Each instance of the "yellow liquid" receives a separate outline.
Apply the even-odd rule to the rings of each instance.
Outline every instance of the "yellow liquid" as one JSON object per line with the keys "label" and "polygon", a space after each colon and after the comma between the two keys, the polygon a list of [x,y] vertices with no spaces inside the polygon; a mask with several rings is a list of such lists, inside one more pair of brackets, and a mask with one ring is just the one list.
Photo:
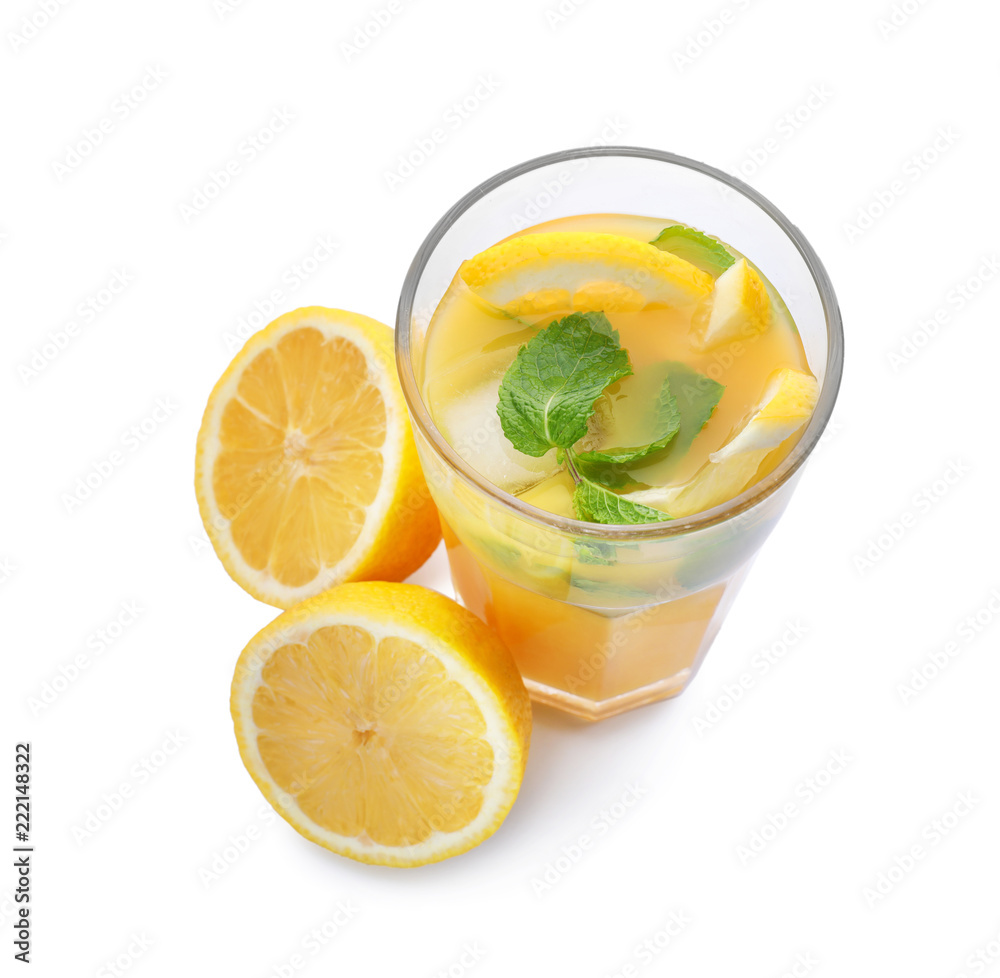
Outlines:
{"label": "yellow liquid", "polygon": [[[588,566],[518,551],[500,543],[501,559],[493,559],[490,527],[461,526],[464,514],[439,503],[454,583],[465,605],[490,624],[511,649],[533,697],[594,719],[681,691],[716,632],[748,563],[739,547],[721,557],[726,571],[688,592],[669,582],[662,592],[650,587],[650,567],[616,559],[607,566]],[[781,298],[758,268],[769,294],[773,313],[770,327],[758,336],[719,345],[705,353],[693,350],[690,339],[697,304],[671,308],[649,306],[637,312],[605,312],[630,359],[634,374],[608,389],[597,405],[600,416],[613,419],[616,445],[643,445],[653,440],[651,410],[663,378],[656,366],[677,360],[725,386],[714,414],[680,459],[663,452],[625,469],[639,486],[672,486],[686,484],[735,433],[759,403],[771,373],[782,367],[809,372],[800,337]],[[443,435],[467,461],[489,479],[504,446],[495,410],[495,388],[518,351],[537,331],[574,310],[513,318],[481,302],[457,279],[429,324],[420,379],[425,402]],[[573,481],[567,471],[509,471],[500,465],[503,477],[492,480],[534,507],[571,518]],[[617,234],[649,242],[674,220],[603,214],[560,219],[521,232],[593,231]],[[773,469],[795,444],[799,431],[765,458],[752,482]]]}
{"label": "yellow liquid", "polygon": [[[762,274],[774,311],[771,325],[762,335],[718,345],[705,353],[693,350],[690,340],[696,306],[647,308],[637,312],[606,313],[629,356],[634,375],[612,386],[598,403],[598,411],[614,418],[616,442],[626,446],[651,442],[653,417],[642,406],[655,401],[663,375],[655,368],[667,361],[680,361],[726,387],[713,416],[680,459],[663,452],[625,470],[634,481],[645,486],[672,486],[686,484],[719,448],[729,440],[758,403],[771,373],[784,366],[808,372],[804,350],[791,318],[780,297]],[[429,327],[423,371],[423,394],[431,416],[463,457],[462,445],[451,438],[447,421],[450,411],[461,414],[470,391],[480,390],[487,379],[499,381],[518,351],[539,329],[574,310],[513,318],[480,302],[459,283],[439,308]],[[617,215],[587,215],[557,220],[531,228],[528,233],[555,231],[600,231],[649,241],[673,221]],[[565,471],[551,479],[536,480],[535,485],[499,485],[536,507],[572,518],[572,480]],[[797,440],[798,432],[769,456],[758,471],[757,479],[775,467]]]}

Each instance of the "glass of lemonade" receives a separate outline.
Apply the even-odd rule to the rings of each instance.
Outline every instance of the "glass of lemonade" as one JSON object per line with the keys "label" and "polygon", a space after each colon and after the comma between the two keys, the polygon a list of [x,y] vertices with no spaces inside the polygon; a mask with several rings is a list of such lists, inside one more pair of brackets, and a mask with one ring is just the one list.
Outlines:
{"label": "glass of lemonade", "polygon": [[830,418],[841,376],[843,336],[839,310],[827,274],[807,240],[771,203],[740,181],[702,163],[646,148],[606,147],[567,151],[538,158],[499,174],[466,195],[435,226],[415,257],[403,286],[396,327],[397,363],[425,475],[439,510],[455,588],[462,602],[494,628],[512,651],[532,698],[587,719],[599,719],[679,693],[692,680],[758,550],[786,505],[804,462]]}

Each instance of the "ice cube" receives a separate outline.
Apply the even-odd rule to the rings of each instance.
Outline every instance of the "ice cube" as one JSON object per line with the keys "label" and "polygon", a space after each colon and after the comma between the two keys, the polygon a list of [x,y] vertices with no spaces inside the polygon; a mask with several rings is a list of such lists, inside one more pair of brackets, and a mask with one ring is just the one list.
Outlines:
{"label": "ice cube", "polygon": [[470,391],[453,398],[446,404],[438,408],[435,419],[441,432],[460,457],[485,478],[503,490],[515,494],[523,492],[559,471],[555,448],[538,459],[518,452],[504,435],[497,412],[498,390],[502,377],[497,375]]}

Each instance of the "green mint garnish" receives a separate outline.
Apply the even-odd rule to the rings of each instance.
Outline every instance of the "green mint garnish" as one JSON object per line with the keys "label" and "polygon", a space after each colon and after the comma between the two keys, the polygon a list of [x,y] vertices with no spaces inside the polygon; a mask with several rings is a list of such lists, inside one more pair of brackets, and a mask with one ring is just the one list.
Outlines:
{"label": "green mint garnish", "polygon": [[574,511],[578,519],[589,522],[609,524],[641,524],[653,522],[669,521],[671,517],[662,511],[628,500],[601,486],[583,478],[577,485],[573,497]]}
{"label": "green mint garnish", "polygon": [[[620,413],[631,431],[650,414],[644,434],[652,438],[646,445],[592,449],[578,454],[572,447],[587,435],[595,404],[607,388],[633,373],[627,353],[620,345],[619,336],[603,312],[573,313],[540,330],[521,347],[500,383],[497,409],[503,432],[516,450],[538,458],[556,447],[558,464],[567,465],[576,485],[573,498],[574,513],[582,521],[609,524],[638,524],[671,520],[670,516],[659,510],[627,500],[614,492],[638,484],[625,469],[657,452],[669,451],[671,458],[682,455],[712,415],[724,389],[722,385],[679,362],[666,362],[651,373],[645,370],[633,395],[618,395]],[[598,562],[608,558],[598,549],[588,549],[581,559]],[[659,392],[651,412],[645,394],[649,382],[648,393]]]}
{"label": "green mint garnish", "polygon": [[593,404],[606,387],[632,372],[627,353],[621,348],[618,335],[602,312],[572,314],[539,331],[519,352],[503,378],[499,390],[498,413],[504,433],[515,449],[530,456],[541,457],[554,446],[567,450],[587,433],[587,422],[593,412]]}
{"label": "green mint garnish", "polygon": [[574,547],[579,563],[604,566],[612,566],[616,561],[620,550],[636,550],[640,547],[637,543],[609,542],[592,538],[580,538],[574,541]]}
{"label": "green mint garnish", "polygon": [[592,462],[584,460],[574,454],[574,464],[577,472],[581,477],[607,488],[618,490],[624,490],[638,487],[641,483],[627,473],[624,467],[618,464],[602,462]]}
{"label": "green mint garnish", "polygon": [[667,227],[650,243],[659,249],[676,255],[715,277],[719,275],[735,263],[735,259],[719,241],[695,229],[680,224]]}
{"label": "green mint garnish", "polygon": [[680,428],[670,448],[671,457],[679,457],[687,451],[694,439],[704,427],[714,412],[725,389],[723,385],[680,362],[670,361],[665,364],[670,388],[675,398],[680,418]]}
{"label": "green mint garnish", "polygon": [[619,447],[588,451],[580,454],[576,457],[584,462],[616,464],[634,463],[657,451],[664,449],[678,434],[681,424],[681,418],[676,399],[671,390],[669,376],[663,380],[656,403],[654,407],[656,434],[653,440],[648,444],[636,447]]}
{"label": "green mint garnish", "polygon": [[588,540],[580,539],[573,542],[578,559],[581,563],[605,566],[613,565],[616,552],[615,546],[599,540]]}

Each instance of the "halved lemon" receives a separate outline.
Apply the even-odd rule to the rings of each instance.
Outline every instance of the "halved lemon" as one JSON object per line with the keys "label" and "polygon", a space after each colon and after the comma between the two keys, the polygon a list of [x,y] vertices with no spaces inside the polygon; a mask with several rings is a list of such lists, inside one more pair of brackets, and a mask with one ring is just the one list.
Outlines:
{"label": "halved lemon", "polygon": [[651,304],[682,306],[693,303],[712,292],[714,278],[685,260],[645,242],[614,234],[590,232],[548,232],[520,236],[503,242],[464,262],[459,271],[468,287],[490,303],[511,315],[543,314],[561,311],[637,311]]}
{"label": "halved lemon", "polygon": [[400,580],[419,568],[440,540],[440,526],[418,460],[394,363],[391,329],[373,319],[340,310],[309,306],[283,315],[248,340],[216,385],[208,401],[197,443],[196,490],[203,522],[220,559],[233,579],[254,596],[277,607],[286,607],[339,582],[361,579]]}
{"label": "halved lemon", "polygon": [[648,489],[626,493],[626,498],[664,511],[676,518],[709,509],[739,494],[751,481],[766,457],[807,422],[814,410],[818,396],[818,382],[812,375],[790,368],[781,368],[771,375],[759,403],[736,434],[720,449],[709,456],[709,460],[687,484],[680,486]]}
{"label": "halved lemon", "polygon": [[522,779],[530,740],[531,714],[528,695],[508,649],[476,616],[437,592],[413,585],[366,582],[338,586],[287,611],[256,635],[239,656],[232,685],[231,709],[242,762],[270,803],[303,836],[337,853],[369,863],[410,867],[438,861],[473,848],[497,829],[512,806]]}

